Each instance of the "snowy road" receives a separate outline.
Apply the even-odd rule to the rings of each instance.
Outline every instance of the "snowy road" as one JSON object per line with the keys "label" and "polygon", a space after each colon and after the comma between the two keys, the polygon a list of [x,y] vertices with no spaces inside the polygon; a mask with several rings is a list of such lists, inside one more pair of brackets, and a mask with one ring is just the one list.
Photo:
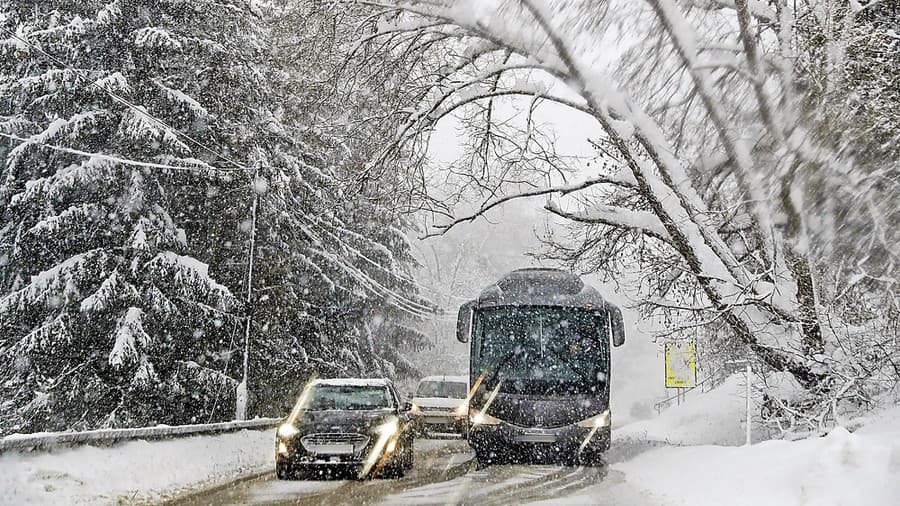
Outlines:
{"label": "snowy road", "polygon": [[368,481],[344,480],[337,479],[318,481],[278,481],[272,472],[256,479],[239,481],[211,492],[202,493],[169,503],[174,506],[188,506],[212,504],[420,504],[515,504],[554,499],[573,495],[583,489],[601,484],[607,475],[607,467],[577,467],[508,465],[477,469],[473,454],[465,441],[416,441],[416,465],[404,478],[396,480],[379,479]]}

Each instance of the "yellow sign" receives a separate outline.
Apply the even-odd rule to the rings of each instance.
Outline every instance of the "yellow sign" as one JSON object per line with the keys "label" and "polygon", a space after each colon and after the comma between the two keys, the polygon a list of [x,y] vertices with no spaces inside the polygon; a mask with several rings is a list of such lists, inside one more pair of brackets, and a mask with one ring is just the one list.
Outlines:
{"label": "yellow sign", "polygon": [[696,354],[695,343],[691,341],[685,341],[681,342],[669,342],[665,343],[665,380],[667,388],[691,388],[696,386]]}

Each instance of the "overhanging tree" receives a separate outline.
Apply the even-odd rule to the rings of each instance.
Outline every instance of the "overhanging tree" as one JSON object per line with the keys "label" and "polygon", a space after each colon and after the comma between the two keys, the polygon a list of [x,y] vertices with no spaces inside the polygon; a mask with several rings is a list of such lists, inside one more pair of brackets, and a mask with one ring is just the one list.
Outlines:
{"label": "overhanging tree", "polygon": [[[441,118],[466,110],[481,111],[483,143],[495,146],[508,141],[502,121],[492,121],[490,103],[516,96],[532,103],[550,101],[591,116],[599,124],[595,142],[612,163],[588,179],[523,189],[522,179],[507,177],[510,159],[521,168],[535,153],[528,128],[511,136],[519,140],[514,149],[485,150],[494,160],[462,175],[491,190],[478,212],[451,220],[452,227],[512,198],[550,196],[545,209],[583,227],[583,244],[557,254],[574,263],[612,273],[631,258],[653,269],[645,281],[653,293],[647,304],[652,310],[677,311],[694,319],[692,326],[722,325],[767,368],[789,372],[814,395],[808,409],[816,426],[837,409],[833,399],[868,400],[896,356],[897,348],[875,349],[891,336],[879,333],[897,323],[894,243],[897,231],[838,228],[828,219],[896,220],[896,165],[884,156],[862,165],[854,153],[866,151],[867,137],[853,136],[854,150],[835,138],[827,117],[816,113],[835,96],[849,97],[849,88],[843,85],[850,26],[877,39],[888,34],[853,22],[864,17],[869,5],[838,6],[825,2],[680,2],[665,0],[630,3],[500,0],[492,2],[359,1],[382,8],[382,28],[369,39],[427,55],[422,61],[443,63],[423,80],[422,104],[411,111],[395,141],[399,147],[422,141]],[[887,313],[857,326],[845,325],[848,314],[823,296],[822,286],[854,284],[853,270],[869,281],[860,295],[869,302],[887,301]],[[875,266],[870,258],[845,269],[831,269],[831,239],[844,233],[880,253]],[[617,33],[647,33],[634,39],[612,73],[604,72],[604,50]],[[816,48],[807,34],[826,33],[825,48]],[[815,203],[828,199],[822,191],[836,191],[830,212]],[[552,173],[555,159],[548,155],[541,176]],[[879,197],[864,207],[858,204],[873,193]],[[845,351],[852,341],[861,348],[855,354]],[[826,95],[810,84],[825,81]]]}

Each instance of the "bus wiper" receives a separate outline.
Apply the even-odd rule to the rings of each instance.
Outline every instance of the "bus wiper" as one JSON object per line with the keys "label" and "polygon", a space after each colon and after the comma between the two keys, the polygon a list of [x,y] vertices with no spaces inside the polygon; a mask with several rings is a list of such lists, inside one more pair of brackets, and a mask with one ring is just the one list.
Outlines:
{"label": "bus wiper", "polygon": [[594,381],[586,373],[581,370],[581,368],[577,367],[566,357],[564,353],[560,353],[557,349],[550,347],[546,349],[551,352],[570,367],[574,371],[588,384]]}
{"label": "bus wiper", "polygon": [[513,357],[517,355],[517,350],[513,349],[506,353],[496,367],[491,370],[489,375],[485,377],[484,383],[487,388],[491,383],[497,376],[502,369]]}

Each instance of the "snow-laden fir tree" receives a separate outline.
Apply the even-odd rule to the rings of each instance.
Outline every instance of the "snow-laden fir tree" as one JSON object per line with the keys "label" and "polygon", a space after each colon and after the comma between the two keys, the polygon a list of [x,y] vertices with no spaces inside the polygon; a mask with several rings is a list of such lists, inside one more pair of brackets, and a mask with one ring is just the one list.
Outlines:
{"label": "snow-laden fir tree", "polygon": [[[415,291],[405,272],[412,261],[404,236],[398,172],[368,173],[367,162],[396,125],[397,93],[337,76],[355,18],[316,0],[280,6],[235,0],[227,2],[135,1],[95,2],[63,7],[54,2],[2,3],[1,129],[15,139],[4,139],[2,257],[0,365],[4,403],[0,415],[4,431],[219,420],[233,416],[237,383],[241,378],[246,324],[250,322],[250,412],[271,414],[310,375],[393,375],[414,369],[397,353],[398,346],[420,344],[422,336],[402,322],[431,309],[409,294]],[[386,66],[384,77],[396,79],[399,69]]]}
{"label": "snow-laden fir tree", "polygon": [[[4,431],[49,430],[195,420],[214,393],[234,382],[221,372],[221,343],[214,338],[236,304],[231,292],[212,278],[206,265],[190,255],[190,239],[180,224],[195,201],[178,188],[232,179],[239,173],[228,155],[241,152],[242,103],[260,84],[251,63],[257,52],[255,17],[247,1],[69,1],[0,2],[0,131],[17,137],[6,140],[2,171],[2,297],[0,303],[0,370]],[[151,164],[137,167],[124,159]]]}

